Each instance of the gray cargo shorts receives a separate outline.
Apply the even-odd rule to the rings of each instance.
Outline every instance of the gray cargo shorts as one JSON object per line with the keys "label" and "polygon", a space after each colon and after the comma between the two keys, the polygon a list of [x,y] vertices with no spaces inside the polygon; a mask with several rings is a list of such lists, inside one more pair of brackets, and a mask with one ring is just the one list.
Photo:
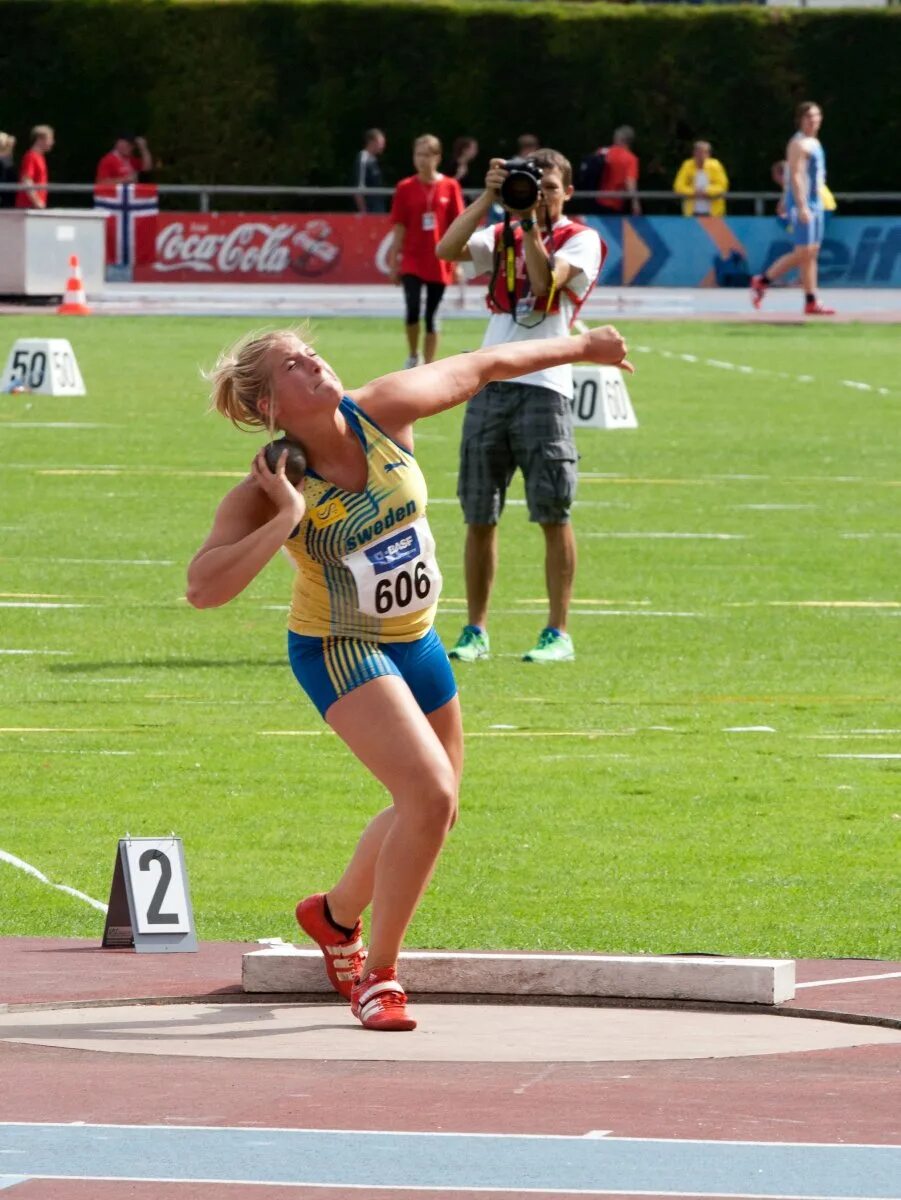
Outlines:
{"label": "gray cargo shorts", "polygon": [[507,489],[517,466],[523,473],[530,521],[546,524],[567,523],[576,488],[578,456],[573,437],[570,399],[545,387],[508,381],[491,383],[469,401],[463,425],[457,492],[467,524],[496,524],[503,509]]}

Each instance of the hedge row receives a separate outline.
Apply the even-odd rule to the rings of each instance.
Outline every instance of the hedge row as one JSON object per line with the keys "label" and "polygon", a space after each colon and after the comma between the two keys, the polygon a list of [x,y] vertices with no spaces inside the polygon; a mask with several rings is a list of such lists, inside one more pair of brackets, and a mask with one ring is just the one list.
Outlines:
{"label": "hedge row", "polygon": [[0,128],[16,134],[23,150],[31,124],[47,121],[58,130],[51,171],[56,180],[87,181],[120,127],[144,132],[163,163],[161,181],[346,185],[362,128],[378,124],[389,134],[384,173],[392,181],[409,172],[409,144],[415,135],[430,130],[448,142],[463,132],[478,136],[484,155],[511,152],[517,134],[528,128],[575,160],[607,138],[615,125],[626,122],[636,127],[644,187],[666,188],[694,137],[710,139],[738,189],[769,188],[769,166],[785,146],[795,102],[811,97],[823,104],[831,181],[838,190],[881,190],[898,185],[897,149],[901,142],[901,17],[899,9],[831,12],[774,9],[442,2],[438,0],[250,0],[242,4],[193,0],[0,0]]}

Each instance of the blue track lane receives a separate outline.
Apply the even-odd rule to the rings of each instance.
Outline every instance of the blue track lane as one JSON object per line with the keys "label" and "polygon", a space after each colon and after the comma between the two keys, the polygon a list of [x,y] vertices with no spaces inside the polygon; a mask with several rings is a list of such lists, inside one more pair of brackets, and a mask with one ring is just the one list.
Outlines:
{"label": "blue track lane", "polygon": [[258,1183],[351,1187],[365,1184],[396,1189],[492,1189],[522,1194],[529,1191],[730,1196],[791,1197],[819,1200],[901,1200],[901,1147],[679,1141],[607,1138],[449,1135],[354,1132],[355,1153],[348,1155],[349,1131],[31,1124],[0,1124],[0,1162],[18,1176]]}

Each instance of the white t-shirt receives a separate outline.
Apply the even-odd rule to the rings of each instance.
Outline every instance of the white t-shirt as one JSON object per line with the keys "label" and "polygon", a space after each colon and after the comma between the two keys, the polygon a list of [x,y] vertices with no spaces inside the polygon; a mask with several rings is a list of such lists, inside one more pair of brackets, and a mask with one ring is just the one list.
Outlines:
{"label": "white t-shirt", "polygon": [[[596,280],[601,267],[601,242],[596,230],[587,228],[569,238],[556,255],[578,269],[561,293],[559,311],[550,314],[539,324],[527,328],[515,323],[511,315],[506,313],[491,313],[482,343],[483,347],[514,342],[552,338],[568,335],[575,308],[570,292],[582,299]],[[567,397],[572,396],[573,384],[571,364],[540,370],[517,378],[515,382],[545,387]],[[494,264],[495,231],[493,225],[477,230],[467,242],[476,274],[491,274]],[[555,224],[554,229],[568,223],[568,218],[563,217]]]}
{"label": "white t-shirt", "polygon": [[[706,191],[710,183],[709,177],[706,171],[702,168],[697,168],[695,175],[694,187],[696,192]],[[709,215],[710,211],[710,201],[707,196],[695,199],[694,208],[694,215]]]}

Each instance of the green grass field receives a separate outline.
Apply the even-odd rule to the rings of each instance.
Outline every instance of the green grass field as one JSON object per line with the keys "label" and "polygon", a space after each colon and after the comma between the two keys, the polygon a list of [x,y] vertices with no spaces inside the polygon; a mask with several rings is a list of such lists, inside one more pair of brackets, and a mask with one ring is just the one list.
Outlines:
{"label": "green grass field", "polygon": [[[580,431],[579,568],[572,626],[578,661],[542,669],[518,661],[544,622],[541,537],[517,502],[505,512],[491,630],[494,658],[458,671],[468,741],[461,816],[408,939],[415,946],[900,957],[898,857],[901,846],[901,632],[898,330],[866,326],[781,327],[623,322],[639,371],[629,385],[641,427],[635,431]],[[184,566],[205,534],[221,493],[245,470],[259,441],[207,412],[198,368],[254,322],[228,319],[98,318],[82,321],[38,315],[0,318],[4,358],[17,336],[62,336],[71,339],[90,394],[82,400],[0,395],[0,649],[58,652],[0,655],[0,847],[59,881],[106,901],[119,836],[175,832],[183,838],[200,938],[294,937],[292,907],[299,894],[328,885],[383,796],[298,690],[284,658],[284,618],[291,568],[279,557],[235,603],[198,613],[183,601]],[[459,409],[420,426],[416,448],[428,479],[445,588],[437,629],[450,642],[463,622],[462,521],[454,498]],[[100,936],[101,914],[0,861],[0,933]],[[400,321],[319,321],[319,347],[351,387],[399,365],[403,355]],[[482,322],[447,322],[444,352],[477,346]],[[731,537],[640,537],[659,533]]]}

